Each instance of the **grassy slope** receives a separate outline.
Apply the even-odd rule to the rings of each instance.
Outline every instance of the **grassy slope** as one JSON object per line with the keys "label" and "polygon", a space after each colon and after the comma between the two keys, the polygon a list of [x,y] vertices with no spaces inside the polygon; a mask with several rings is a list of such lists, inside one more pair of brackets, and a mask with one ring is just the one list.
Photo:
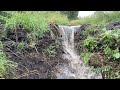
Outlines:
{"label": "grassy slope", "polygon": [[[23,24],[25,29],[27,29],[31,31],[31,34],[27,36],[29,37],[27,38],[30,38],[31,42],[31,44],[35,44],[35,42],[39,39],[37,38],[42,37],[44,32],[48,31],[48,25],[51,21],[51,23],[55,23],[63,25],[67,25],[69,22],[67,16],[60,14],[60,12],[52,12],[38,11],[40,12],[32,11],[31,12],[25,11],[20,12],[14,11],[10,11],[12,12],[6,12],[11,14],[11,16],[12,17],[8,18],[2,15],[0,15],[0,18],[1,20],[6,22],[5,24],[5,28],[6,32],[4,32],[4,34],[6,33],[8,29],[12,29],[10,30],[16,29],[17,25],[19,24]],[[5,77],[9,71],[11,69],[16,66],[15,63],[9,61],[6,56],[4,52],[3,51],[3,47],[1,42],[0,62],[0,78],[5,78]],[[21,47],[21,42],[19,45],[21,48],[23,45]]]}

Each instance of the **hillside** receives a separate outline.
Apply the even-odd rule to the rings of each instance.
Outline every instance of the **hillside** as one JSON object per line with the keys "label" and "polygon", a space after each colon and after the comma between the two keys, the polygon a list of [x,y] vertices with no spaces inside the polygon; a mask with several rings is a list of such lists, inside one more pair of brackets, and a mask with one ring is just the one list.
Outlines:
{"label": "hillside", "polygon": [[120,11],[114,11],[110,13],[106,12],[102,12],[98,11],[94,15],[79,19],[74,17],[73,19],[65,13],[58,11],[20,11],[0,11],[0,78],[3,79],[71,79],[69,78],[78,79],[95,79],[99,78],[100,74],[102,75],[102,79],[120,79],[120,71],[119,73],[120,65],[120,30],[119,32],[120,26]]}

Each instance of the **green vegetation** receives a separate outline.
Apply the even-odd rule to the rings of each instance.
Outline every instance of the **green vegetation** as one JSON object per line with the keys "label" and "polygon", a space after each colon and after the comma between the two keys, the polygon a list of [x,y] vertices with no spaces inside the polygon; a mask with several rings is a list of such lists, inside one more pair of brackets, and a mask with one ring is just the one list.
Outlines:
{"label": "green vegetation", "polygon": [[24,42],[20,42],[19,44],[18,42],[17,49],[18,51],[22,52],[23,51],[25,47],[25,43]]}
{"label": "green vegetation", "polygon": [[106,75],[106,78],[114,79],[115,78],[120,78],[120,74],[119,69],[120,69],[119,65],[120,57],[120,31],[119,29],[111,30],[106,30],[106,24],[111,22],[120,20],[120,13],[119,11],[115,11],[108,13],[110,12],[98,12],[100,11],[96,12],[95,11],[94,15],[93,15],[86,17],[75,20],[70,21],[69,25],[74,25],[87,24],[91,24],[91,27],[86,30],[82,33],[85,38],[82,42],[82,46],[84,49],[81,54],[82,59],[84,62],[84,63],[89,65],[89,64],[96,67],[95,70],[97,72],[101,72]]}
{"label": "green vegetation", "polygon": [[8,60],[5,53],[4,53],[2,49],[3,49],[3,46],[1,41],[0,43],[0,78],[5,78],[7,74],[8,74],[10,70],[14,69],[14,68],[18,65],[13,62]]}
{"label": "green vegetation", "polygon": [[[81,41],[82,43],[82,48],[85,50],[81,51],[81,57],[84,63],[88,65],[90,61],[94,67],[94,63],[98,66],[93,69],[97,72],[101,72],[106,74],[107,76],[108,74],[107,78],[120,78],[120,74],[119,69],[120,69],[119,65],[120,59],[120,30],[118,29],[110,31],[111,30],[106,30],[106,24],[113,21],[117,21],[120,20],[120,11],[114,11],[110,13],[108,12],[101,12],[99,11],[94,13],[94,15],[78,19],[77,17],[78,11],[8,11],[4,12],[0,11],[0,21],[4,27],[2,30],[0,27],[0,40],[1,38],[1,34],[3,38],[7,31],[10,30],[18,30],[18,27],[20,24],[23,25],[24,30],[28,30],[31,32],[27,34],[27,38],[30,40],[29,47],[30,45],[33,49],[35,47],[36,43],[40,38],[44,38],[44,33],[45,33],[50,30],[48,28],[49,23],[55,23],[61,25],[74,25],[87,24],[91,24],[91,27],[84,31],[82,32],[84,38],[85,36],[85,39]],[[3,49],[3,45],[1,41],[0,42],[0,78],[5,78],[11,69],[13,69],[18,65],[13,62],[12,62],[7,58],[6,54]],[[50,44],[46,49],[43,49],[44,52],[47,58],[51,59],[56,56],[57,52],[56,47],[54,44]],[[17,51],[21,52],[24,50],[26,42],[17,42]]]}
{"label": "green vegetation", "polygon": [[81,54],[82,59],[86,65],[87,63],[88,65],[88,62],[91,56],[91,53],[89,52],[85,52]]}
{"label": "green vegetation", "polygon": [[61,13],[67,15],[68,19],[71,20],[77,19],[78,13],[80,11],[61,11]]}
{"label": "green vegetation", "polygon": [[[92,57],[93,62],[92,60],[92,63],[95,63],[91,65],[98,65],[98,68],[96,70],[100,69],[99,70],[102,72],[108,75],[107,78],[114,78],[118,77],[113,74],[114,73],[119,72],[119,71],[114,69],[115,66],[110,64],[111,63],[119,63],[120,59],[120,49],[119,45],[120,41],[120,31],[119,29],[110,31],[105,29],[106,28],[103,27],[99,28],[95,28],[89,29],[83,32],[84,35],[88,35],[87,36],[84,41],[83,39],[83,44],[82,44],[84,48],[84,50],[82,54],[81,53],[82,58],[85,63],[85,64],[89,64],[88,63],[90,59],[91,61],[91,56],[89,55],[93,54],[95,55],[98,54],[99,52],[100,56],[99,54],[95,60],[95,56],[94,55],[94,60]],[[104,67],[106,67],[107,64],[108,67],[112,67],[109,69],[108,68],[106,72],[104,69]],[[99,66],[100,64],[101,68],[99,69]],[[102,60],[103,59],[103,61],[100,61],[98,60]],[[119,68],[119,67],[120,66],[116,67]],[[105,65],[103,64],[106,63]],[[97,53],[95,54],[93,53]],[[101,66],[102,64],[103,66]],[[102,56],[102,59],[101,58]],[[120,73],[119,74],[120,76]]]}
{"label": "green vegetation", "polygon": [[[30,31],[31,32],[27,34],[27,37],[30,41],[29,46],[32,46],[30,47],[35,48],[35,45],[36,43],[39,39],[40,38],[44,36],[44,33],[48,31],[49,30],[48,27],[49,23],[55,23],[61,25],[68,25],[69,21],[66,15],[62,14],[58,11],[55,12],[51,11],[5,11],[7,12],[3,11],[0,11],[0,21],[4,26],[5,27],[1,29],[0,35],[2,35],[2,37],[6,37],[7,32],[10,30],[12,31],[20,29],[19,27],[19,25],[23,25],[23,28],[20,28],[22,29]],[[16,67],[16,64],[13,62],[7,59],[6,55],[3,51],[2,42],[1,42],[0,46],[1,44],[0,50],[1,48],[0,57],[0,78],[4,78],[8,73],[10,69],[12,69]],[[56,51],[55,52],[55,47],[54,45],[50,45],[46,50],[45,48],[45,52],[49,58],[54,57],[55,57]],[[16,50],[20,52],[24,51],[26,42],[17,42],[17,45]]]}
{"label": "green vegetation", "polygon": [[120,11],[114,11],[110,13],[108,12],[96,11],[98,12],[93,13],[95,14],[87,17],[86,17],[75,20],[73,20],[69,23],[74,25],[75,24],[87,24],[85,23],[90,24],[102,25],[106,25],[105,24],[113,21],[117,21],[120,20]]}
{"label": "green vegetation", "polygon": [[59,24],[66,25],[68,24],[68,20],[67,16],[60,14],[60,12],[50,12],[52,13],[42,11],[38,12],[32,11],[30,12],[26,11],[21,12],[23,13],[19,12],[14,12],[10,13],[12,14],[11,18],[10,18],[6,20],[5,28],[6,30],[10,29],[14,30],[12,29],[16,29],[19,24],[25,25],[23,27],[28,30],[31,31],[30,35],[27,36],[32,40],[30,41],[36,41],[36,40],[44,35],[43,33],[47,31],[48,31],[48,23],[55,23]]}
{"label": "green vegetation", "polygon": [[58,54],[56,52],[56,48],[54,44],[50,44],[47,48],[47,49],[44,50],[44,52],[48,58],[52,58],[56,56],[54,55]]}

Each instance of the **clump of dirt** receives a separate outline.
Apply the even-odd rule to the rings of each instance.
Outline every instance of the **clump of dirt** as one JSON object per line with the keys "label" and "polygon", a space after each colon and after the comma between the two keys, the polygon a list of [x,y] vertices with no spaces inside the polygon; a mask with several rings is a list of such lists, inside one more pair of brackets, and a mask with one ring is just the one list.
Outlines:
{"label": "clump of dirt", "polygon": [[88,62],[90,66],[94,66],[94,68],[101,67],[105,64],[105,59],[104,55],[103,55],[99,53],[95,53],[91,55],[89,62]]}
{"label": "clump of dirt", "polygon": [[14,41],[17,42],[24,42],[28,43],[29,41],[27,37],[27,34],[31,32],[30,31],[25,29],[19,28],[15,30],[9,30],[11,29],[7,30],[7,38],[9,38],[9,39]]}
{"label": "clump of dirt", "polygon": [[39,38],[39,40],[35,46],[36,46],[38,51],[40,52],[44,49],[45,49],[51,44],[55,42],[56,41],[51,38],[50,32],[46,32],[43,37]]}
{"label": "clump of dirt", "polygon": [[24,55],[19,55],[19,57],[15,56],[14,54],[10,54],[9,52],[9,54],[11,58],[8,58],[17,63],[18,63],[18,68],[17,66],[16,71],[13,72],[16,74],[12,74],[11,72],[11,76],[9,73],[9,78],[24,79],[46,79],[55,78],[54,74],[51,72],[52,67],[50,67],[52,66],[48,64],[50,63],[47,63],[42,55],[43,54],[38,53],[40,54],[38,56],[35,52],[31,52],[33,53],[29,54],[22,56]]}

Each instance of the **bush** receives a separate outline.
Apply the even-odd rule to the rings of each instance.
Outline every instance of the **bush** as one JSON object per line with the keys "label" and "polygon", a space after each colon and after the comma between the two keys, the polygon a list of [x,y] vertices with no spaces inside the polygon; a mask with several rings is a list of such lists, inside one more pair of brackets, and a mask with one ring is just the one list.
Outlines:
{"label": "bush", "polygon": [[[92,63],[91,66],[95,66],[96,63],[95,62],[99,62],[100,61],[96,67],[96,71],[97,70],[101,72],[105,74],[103,75],[109,75],[105,78],[118,78],[120,75],[119,70],[115,67],[119,68],[120,56],[120,31],[119,29],[115,30],[106,30],[105,27],[100,27],[102,28],[97,29],[94,27],[95,28],[85,30],[83,33],[84,35],[88,35],[87,36],[83,42],[82,46],[84,49],[82,53],[81,52],[82,60],[83,60],[85,64],[90,64],[88,63],[90,60]],[[98,58],[94,58],[90,59],[92,54],[99,54],[101,55],[101,59],[99,56]],[[95,32],[97,33],[94,35],[90,34],[92,33]],[[93,62],[92,62],[93,60],[95,61]],[[118,64],[118,66],[115,65]],[[113,63],[112,65],[110,64]],[[105,66],[107,65],[108,67]],[[116,74],[117,72],[117,76]]]}
{"label": "bush", "polygon": [[[86,33],[88,36],[87,37],[83,42],[84,49],[85,47],[89,52],[93,53],[94,52],[98,52],[102,53],[101,52],[105,54],[108,59],[112,59],[117,60],[119,57],[120,59],[120,52],[119,54],[120,50],[119,52],[120,46],[119,48],[120,38],[120,30],[116,30],[110,31],[104,30],[103,32],[102,28],[100,28],[102,29],[97,31],[96,29],[92,30],[87,30],[83,33]],[[94,32],[96,31],[99,33],[96,35],[92,35],[89,33],[93,33],[94,30]]]}

